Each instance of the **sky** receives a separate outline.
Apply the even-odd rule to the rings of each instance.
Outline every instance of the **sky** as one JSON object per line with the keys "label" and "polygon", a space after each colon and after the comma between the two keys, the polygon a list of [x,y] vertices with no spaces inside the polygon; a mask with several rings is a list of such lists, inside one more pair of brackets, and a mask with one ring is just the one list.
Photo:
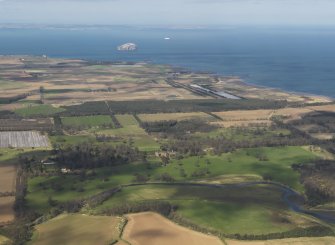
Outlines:
{"label": "sky", "polygon": [[0,23],[51,24],[81,24],[124,25],[171,26],[220,26],[243,25],[278,25],[285,26],[289,25],[296,26],[331,26],[335,25],[335,0],[0,0]]}

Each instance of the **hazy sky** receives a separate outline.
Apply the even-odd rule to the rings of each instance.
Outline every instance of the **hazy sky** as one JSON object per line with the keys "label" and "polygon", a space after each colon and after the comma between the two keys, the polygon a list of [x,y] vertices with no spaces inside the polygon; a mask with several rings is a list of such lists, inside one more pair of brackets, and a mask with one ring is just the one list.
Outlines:
{"label": "hazy sky", "polygon": [[202,25],[256,25],[260,24],[265,25],[335,25],[335,0],[0,0],[0,23],[28,23],[51,24],[99,24],[122,25],[171,25],[176,26],[190,25],[195,26]]}

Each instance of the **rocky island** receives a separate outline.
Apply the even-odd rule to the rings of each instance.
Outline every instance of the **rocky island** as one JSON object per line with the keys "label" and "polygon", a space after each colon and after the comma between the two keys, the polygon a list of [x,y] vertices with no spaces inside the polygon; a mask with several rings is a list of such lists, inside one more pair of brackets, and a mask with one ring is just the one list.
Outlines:
{"label": "rocky island", "polygon": [[117,50],[122,51],[133,51],[137,50],[138,46],[136,44],[132,43],[126,43],[117,47]]}

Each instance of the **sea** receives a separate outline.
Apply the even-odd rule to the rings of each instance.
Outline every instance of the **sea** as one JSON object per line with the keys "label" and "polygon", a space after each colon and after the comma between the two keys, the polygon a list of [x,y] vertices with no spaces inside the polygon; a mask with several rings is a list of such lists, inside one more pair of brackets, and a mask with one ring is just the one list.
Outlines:
{"label": "sea", "polygon": [[[142,61],[159,64],[168,64],[194,71],[210,72],[216,74],[226,76],[239,76],[246,82],[262,86],[279,88],[284,90],[312,94],[324,95],[335,98],[335,27],[239,27],[195,28],[160,28],[138,27],[46,28],[2,28],[0,30],[0,55],[47,55],[51,57],[74,58],[109,61]],[[138,50],[134,52],[127,52],[117,51],[117,46],[128,42],[132,42],[138,44]]]}

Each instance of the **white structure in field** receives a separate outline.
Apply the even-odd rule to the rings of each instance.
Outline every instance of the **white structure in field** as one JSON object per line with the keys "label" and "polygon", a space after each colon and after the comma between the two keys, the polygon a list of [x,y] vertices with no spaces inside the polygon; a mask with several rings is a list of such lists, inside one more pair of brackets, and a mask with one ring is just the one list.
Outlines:
{"label": "white structure in field", "polygon": [[49,141],[47,136],[43,135],[38,132],[34,131],[12,131],[8,132],[0,132],[0,148],[20,148],[41,147],[48,147],[49,145]]}

